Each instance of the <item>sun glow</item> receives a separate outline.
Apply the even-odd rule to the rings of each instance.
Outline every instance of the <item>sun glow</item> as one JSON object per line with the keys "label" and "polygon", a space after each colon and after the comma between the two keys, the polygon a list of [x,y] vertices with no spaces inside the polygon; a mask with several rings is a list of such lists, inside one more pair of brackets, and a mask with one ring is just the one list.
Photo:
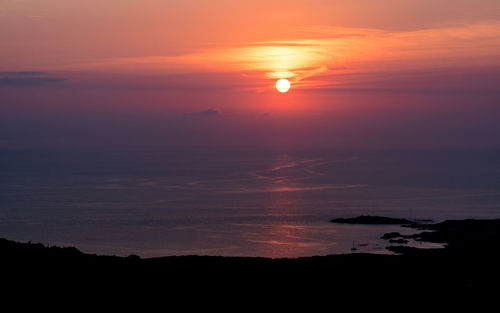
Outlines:
{"label": "sun glow", "polygon": [[290,82],[286,79],[281,79],[276,82],[276,88],[279,92],[284,93],[288,92],[291,86]]}

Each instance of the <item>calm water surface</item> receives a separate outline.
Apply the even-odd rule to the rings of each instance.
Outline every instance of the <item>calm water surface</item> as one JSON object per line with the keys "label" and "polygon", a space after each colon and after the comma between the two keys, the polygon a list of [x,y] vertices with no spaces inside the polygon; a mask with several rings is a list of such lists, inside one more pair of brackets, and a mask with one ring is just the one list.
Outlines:
{"label": "calm water surface", "polygon": [[385,253],[386,242],[378,238],[384,233],[394,231],[409,233],[410,229],[393,226],[337,225],[328,222],[332,218],[357,216],[361,214],[436,220],[470,218],[500,218],[500,152],[488,150],[468,151],[306,151],[266,151],[204,148],[190,149],[182,148],[174,151],[144,150],[89,151],[0,150],[0,236],[14,240],[40,242],[53,245],[75,246],[86,252],[123,255],[136,254],[144,257],[194,254],[240,256],[289,257],[349,253],[353,244],[362,252]]}

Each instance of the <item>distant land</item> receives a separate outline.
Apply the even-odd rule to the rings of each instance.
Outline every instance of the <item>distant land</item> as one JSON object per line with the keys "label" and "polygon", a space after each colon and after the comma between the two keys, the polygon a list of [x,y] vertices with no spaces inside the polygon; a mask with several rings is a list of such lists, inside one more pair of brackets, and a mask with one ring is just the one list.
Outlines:
{"label": "distant land", "polygon": [[379,225],[406,224],[411,225],[416,223],[407,219],[395,218],[384,217],[378,216],[360,216],[352,218],[338,218],[330,220],[334,223],[349,224],[367,224],[371,225],[375,224]]}
{"label": "distant land", "polygon": [[[153,258],[103,256],[83,253],[72,247],[63,248],[33,243],[21,243],[0,238],[0,264],[5,271],[4,281],[9,276],[14,280],[36,285],[49,281],[55,282],[60,286],[82,286],[89,282],[97,288],[111,288],[115,291],[124,288],[132,290],[158,283],[176,292],[187,288],[193,292],[210,293],[219,292],[236,293],[258,286],[259,292],[296,292],[300,290],[320,293],[331,292],[366,294],[376,292],[394,295],[413,293],[433,295],[447,293],[475,293],[496,290],[500,275],[500,219],[494,220],[467,220],[447,221],[435,224],[419,224],[411,227],[422,229],[422,233],[408,236],[395,233],[384,234],[384,239],[409,239],[445,243],[447,247],[440,249],[424,249],[401,246],[391,246],[387,248],[398,255],[381,255],[360,253],[287,259],[199,256],[180,256]],[[407,220],[399,221],[407,225]],[[367,220],[363,217],[356,220]]]}

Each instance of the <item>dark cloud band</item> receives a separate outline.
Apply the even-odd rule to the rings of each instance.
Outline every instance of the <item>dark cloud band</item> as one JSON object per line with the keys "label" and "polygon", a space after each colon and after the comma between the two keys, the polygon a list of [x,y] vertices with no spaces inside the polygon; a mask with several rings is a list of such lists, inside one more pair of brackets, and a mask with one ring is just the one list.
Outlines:
{"label": "dark cloud band", "polygon": [[42,72],[26,71],[20,72],[0,72],[0,87],[7,87],[11,86],[15,87],[34,86],[42,86],[48,84],[60,83],[66,80],[65,78],[53,77],[48,76],[47,74]]}

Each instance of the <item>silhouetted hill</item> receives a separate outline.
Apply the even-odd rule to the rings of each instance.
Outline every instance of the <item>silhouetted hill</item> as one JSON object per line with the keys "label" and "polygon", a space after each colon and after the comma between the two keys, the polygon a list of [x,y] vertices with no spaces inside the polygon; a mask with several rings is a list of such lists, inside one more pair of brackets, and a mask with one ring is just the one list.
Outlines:
{"label": "silhouetted hill", "polygon": [[417,238],[449,243],[449,247],[444,249],[418,249],[401,246],[390,249],[403,255],[352,254],[290,259],[196,256],[181,256],[142,259],[136,256],[122,257],[85,254],[74,248],[47,247],[41,244],[21,243],[0,239],[0,263],[4,272],[3,283],[9,286],[28,286],[44,292],[49,291],[48,286],[56,286],[54,290],[68,292],[84,289],[91,285],[92,291],[100,294],[113,293],[128,295],[139,293],[166,294],[174,298],[195,295],[207,297],[241,297],[248,295],[259,297],[286,295],[292,297],[306,294],[321,298],[336,295],[360,296],[373,295],[403,297],[417,294],[421,297],[432,297],[445,294],[479,294],[497,290],[500,276],[499,220],[485,221],[465,220],[415,226],[435,233],[424,232]]}

